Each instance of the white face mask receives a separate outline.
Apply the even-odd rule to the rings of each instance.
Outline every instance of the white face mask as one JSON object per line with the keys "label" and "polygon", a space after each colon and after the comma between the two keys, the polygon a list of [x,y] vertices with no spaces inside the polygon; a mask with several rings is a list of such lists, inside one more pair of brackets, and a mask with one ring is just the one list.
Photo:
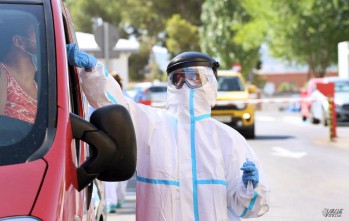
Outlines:
{"label": "white face mask", "polygon": [[31,56],[32,62],[36,72],[37,70],[37,54],[32,54],[23,49],[24,52]]}
{"label": "white face mask", "polygon": [[[24,49],[23,50],[24,52],[31,56],[32,62],[35,69],[36,72],[37,70],[37,54],[35,53],[31,53]],[[26,38],[22,36],[21,36],[22,38],[35,43],[37,42],[28,38]]]}
{"label": "white face mask", "polygon": [[32,62],[36,71],[37,71],[37,54],[33,54],[32,57]]}

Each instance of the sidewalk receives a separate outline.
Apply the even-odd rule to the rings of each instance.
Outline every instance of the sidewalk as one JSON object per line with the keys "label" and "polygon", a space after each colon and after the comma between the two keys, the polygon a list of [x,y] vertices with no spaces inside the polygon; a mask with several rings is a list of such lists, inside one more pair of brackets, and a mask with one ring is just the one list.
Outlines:
{"label": "sidewalk", "polygon": [[117,210],[117,213],[109,213],[107,216],[107,221],[135,221],[136,219],[135,213],[136,201],[136,197],[135,193],[129,192],[127,192],[125,203],[124,202],[123,208]]}
{"label": "sidewalk", "polygon": [[136,219],[135,212],[136,214],[135,208],[136,210],[136,182],[135,177],[133,177],[128,181],[127,188],[126,198],[122,208],[118,209],[116,213],[109,213],[107,216],[107,221],[135,221]]}
{"label": "sidewalk", "polygon": [[321,128],[323,128],[322,129],[324,133],[320,136],[318,136],[314,137],[313,142],[319,145],[323,146],[340,148],[345,149],[349,151],[349,123],[347,122],[337,122],[336,132],[336,136],[332,141],[330,138],[330,129],[328,126],[324,127],[323,125],[315,125]]}
{"label": "sidewalk", "polygon": [[331,147],[343,148],[349,151],[349,127],[345,127],[347,128],[337,128],[337,137],[332,141],[331,141],[329,136],[327,137],[318,137],[318,139],[314,140],[314,142],[320,145]]}

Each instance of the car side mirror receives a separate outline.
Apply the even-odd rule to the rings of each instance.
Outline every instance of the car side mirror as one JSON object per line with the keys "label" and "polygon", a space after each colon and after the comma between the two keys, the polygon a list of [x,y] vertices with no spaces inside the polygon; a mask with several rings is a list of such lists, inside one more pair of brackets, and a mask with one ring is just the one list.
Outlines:
{"label": "car side mirror", "polygon": [[92,113],[90,120],[93,125],[102,130],[113,140],[116,145],[116,155],[114,155],[112,161],[107,168],[99,174],[98,179],[102,181],[122,181],[127,180],[133,176],[136,169],[136,159],[137,155],[136,140],[135,132],[130,114],[126,108],[120,105],[110,105],[97,109],[99,110]]}
{"label": "car side mirror", "polygon": [[90,123],[76,115],[71,113],[70,115],[73,137],[89,144],[91,149],[91,156],[77,169],[78,183],[78,190],[80,191],[90,184],[95,178],[97,178],[103,181],[120,181],[129,179],[134,174],[136,166],[136,145],[135,134],[131,118],[127,110],[123,106],[117,105],[110,105],[97,109],[91,116],[91,123]]}

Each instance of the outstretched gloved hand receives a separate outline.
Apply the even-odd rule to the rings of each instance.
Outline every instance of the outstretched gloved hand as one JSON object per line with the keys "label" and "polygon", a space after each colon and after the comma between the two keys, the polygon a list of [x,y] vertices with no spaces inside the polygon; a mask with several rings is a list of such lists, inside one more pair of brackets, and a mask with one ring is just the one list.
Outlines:
{"label": "outstretched gloved hand", "polygon": [[251,181],[253,186],[253,188],[255,188],[259,182],[259,174],[258,170],[255,165],[255,163],[251,161],[248,161],[243,164],[243,165],[244,166],[239,169],[243,170],[242,180],[246,188],[247,188],[248,181]]}
{"label": "outstretched gloved hand", "polygon": [[66,46],[68,59],[68,63],[73,66],[77,66],[81,68],[83,68],[87,71],[91,71],[93,67],[95,67],[97,63],[97,61],[95,57],[86,53],[86,52],[79,50],[79,49],[76,44],[67,44]]}

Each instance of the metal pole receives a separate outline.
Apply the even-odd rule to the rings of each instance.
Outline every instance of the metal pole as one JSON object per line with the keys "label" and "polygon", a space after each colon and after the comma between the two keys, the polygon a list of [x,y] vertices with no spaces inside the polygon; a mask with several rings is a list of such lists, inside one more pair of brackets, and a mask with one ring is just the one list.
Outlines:
{"label": "metal pole", "polygon": [[330,141],[334,141],[334,138],[336,138],[336,122],[334,122],[336,119],[334,115],[334,101],[333,97],[329,96],[328,99],[328,125],[329,131]]}
{"label": "metal pole", "polygon": [[104,42],[104,54],[105,64],[108,71],[110,69],[109,64],[109,57],[110,59],[109,50],[109,37],[110,39],[109,32],[109,23],[105,22],[103,24],[104,28],[103,26],[104,34],[103,32]]}

